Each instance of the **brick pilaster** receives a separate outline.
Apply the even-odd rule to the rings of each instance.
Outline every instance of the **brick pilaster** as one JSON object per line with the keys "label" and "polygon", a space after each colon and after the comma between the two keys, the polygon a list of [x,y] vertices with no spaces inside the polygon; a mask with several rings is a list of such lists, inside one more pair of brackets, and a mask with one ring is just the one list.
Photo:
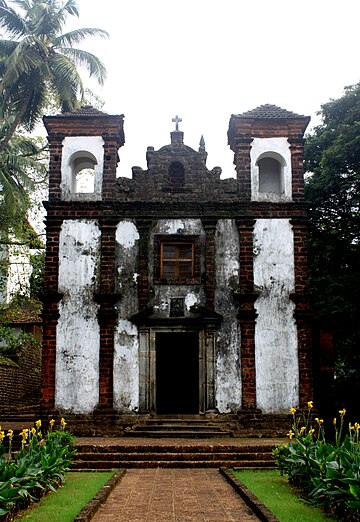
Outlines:
{"label": "brick pilaster", "polygon": [[60,186],[61,182],[61,172],[62,152],[64,136],[61,134],[57,135],[49,135],[50,162],[49,167],[49,200],[52,201],[61,199],[61,190]]}
{"label": "brick pilaster", "polygon": [[136,221],[136,225],[139,232],[140,239],[139,240],[139,271],[138,288],[139,310],[143,310],[148,307],[149,299],[149,290],[148,286],[149,282],[149,256],[150,234],[152,223],[150,220],[144,220],[140,219]]}
{"label": "brick pilaster", "polygon": [[101,236],[101,252],[100,275],[100,293],[94,296],[95,301],[100,305],[98,312],[98,317],[100,328],[100,346],[99,369],[99,406],[102,408],[113,408],[113,369],[114,347],[114,332],[117,316],[116,310],[114,308],[115,303],[118,298],[114,293],[115,285],[115,244],[116,224],[103,218],[100,222]]}
{"label": "brick pilaster", "polygon": [[296,307],[294,315],[297,326],[298,344],[299,374],[300,390],[299,392],[300,406],[305,407],[307,402],[313,399],[314,392],[313,371],[314,373],[313,361],[312,318],[306,291],[307,289],[307,221],[302,217],[291,219],[294,238],[294,254],[295,276],[295,293],[290,297],[295,303]]}
{"label": "brick pilaster", "polygon": [[56,333],[58,318],[59,318],[58,303],[63,295],[56,292],[49,292],[43,299],[43,323],[42,346],[42,361],[41,384],[41,408],[46,411],[53,410],[55,406],[55,381],[56,359]]}
{"label": "brick pilaster", "polygon": [[293,201],[304,201],[304,167],[303,163],[304,159],[304,138],[292,138],[287,138],[290,144],[291,158],[292,184],[292,195]]}
{"label": "brick pilaster", "polygon": [[202,222],[205,232],[205,272],[206,276],[205,285],[205,291],[206,307],[212,310],[214,309],[215,283],[215,236],[217,221],[217,219],[203,219]]}
{"label": "brick pilaster", "polygon": [[116,193],[116,172],[118,160],[118,155],[119,143],[116,137],[105,137],[104,150],[104,168],[103,172],[102,193],[102,200],[113,200]]}
{"label": "brick pilaster", "polygon": [[253,257],[253,230],[255,221],[252,219],[243,219],[236,222],[238,228],[240,243],[240,285],[239,292],[236,297],[239,304],[238,318],[241,330],[241,360],[242,382],[242,404],[243,408],[256,408],[256,380],[255,357],[255,325],[257,316],[254,305],[257,296],[254,292]]}
{"label": "brick pilaster", "polygon": [[42,379],[41,383],[42,393],[41,403],[43,408],[48,410],[54,408],[55,402],[55,379],[56,357],[56,332],[59,315],[58,308],[58,303],[63,295],[58,293],[59,250],[59,242],[62,219],[53,219],[49,216],[46,223],[47,227],[47,239],[45,263],[45,295],[43,298],[43,329],[42,352]]}
{"label": "brick pilaster", "polygon": [[234,163],[236,167],[237,176],[239,188],[239,197],[242,199],[251,199],[251,161],[250,154],[251,144],[253,139],[249,137],[242,137],[240,138],[236,138],[236,147],[234,157]]}

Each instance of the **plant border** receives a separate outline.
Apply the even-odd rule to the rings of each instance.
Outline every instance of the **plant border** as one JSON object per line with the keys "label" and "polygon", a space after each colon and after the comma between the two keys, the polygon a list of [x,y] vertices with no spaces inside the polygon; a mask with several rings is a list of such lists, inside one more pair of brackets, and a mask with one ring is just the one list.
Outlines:
{"label": "plant border", "polygon": [[219,470],[223,476],[252,511],[262,522],[280,522],[278,518],[272,513],[270,509],[261,502],[252,491],[248,488],[238,479],[234,476],[229,468],[225,467],[220,467]]}
{"label": "plant border", "polygon": [[125,469],[117,469],[112,477],[102,486],[98,492],[82,509],[79,513],[74,519],[74,522],[89,522],[94,516],[98,510],[106,501],[108,497],[118,483],[121,481],[127,470]]}

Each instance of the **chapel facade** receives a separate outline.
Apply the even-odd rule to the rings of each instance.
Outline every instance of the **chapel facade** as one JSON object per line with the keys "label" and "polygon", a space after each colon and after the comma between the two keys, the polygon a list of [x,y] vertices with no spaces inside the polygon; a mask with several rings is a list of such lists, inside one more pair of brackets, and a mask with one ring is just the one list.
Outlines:
{"label": "chapel facade", "polygon": [[[231,115],[227,139],[234,154],[236,178],[221,179],[219,166],[209,170],[206,165],[207,154],[203,138],[197,151],[186,145],[176,116],[170,144],[156,150],[149,146],[146,153],[147,168],[133,167],[132,178],[116,177],[119,149],[124,143],[123,116],[109,115],[88,107],[66,114],[44,118],[50,146],[49,199],[46,203],[47,214],[46,287],[43,340],[42,405],[45,410],[77,415],[90,415],[97,411],[110,411],[119,416],[202,414],[227,415],[254,410],[269,414],[283,414],[294,406],[303,406],[313,398],[313,364],[311,324],[307,299],[306,204],[304,200],[303,136],[310,119],[272,105],[264,105],[245,113]],[[81,189],[81,175],[91,172],[92,188]]]}

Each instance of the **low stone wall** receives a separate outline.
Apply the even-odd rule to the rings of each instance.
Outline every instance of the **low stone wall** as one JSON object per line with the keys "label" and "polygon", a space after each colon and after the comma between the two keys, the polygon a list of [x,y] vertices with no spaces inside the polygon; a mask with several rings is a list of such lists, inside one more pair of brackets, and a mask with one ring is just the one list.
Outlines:
{"label": "low stone wall", "polygon": [[41,349],[40,345],[26,344],[16,356],[8,357],[0,356],[0,412],[7,411],[17,411],[29,406],[35,406],[39,404],[40,398],[41,357]]}

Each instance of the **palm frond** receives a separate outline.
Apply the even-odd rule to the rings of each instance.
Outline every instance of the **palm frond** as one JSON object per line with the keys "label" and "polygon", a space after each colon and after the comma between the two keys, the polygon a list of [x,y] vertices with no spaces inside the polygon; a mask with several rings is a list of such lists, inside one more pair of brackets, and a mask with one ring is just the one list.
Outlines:
{"label": "palm frond", "polygon": [[[41,75],[36,75],[34,81],[33,86],[27,107],[24,113],[23,120],[24,128],[30,132],[33,131],[36,125],[41,119],[43,114],[43,110],[46,104],[47,98],[47,87],[46,82]],[[27,94],[29,90],[25,84],[24,89]]]}
{"label": "palm frond", "polygon": [[5,59],[9,57],[9,56],[15,49],[18,44],[15,40],[0,39],[0,59],[4,60]]}
{"label": "palm frond", "polygon": [[4,63],[4,73],[0,85],[0,91],[2,91],[10,85],[15,84],[19,79],[22,74],[29,74],[33,71],[41,68],[46,57],[47,49],[45,45],[37,38],[31,35],[26,37],[15,47],[13,51]]}
{"label": "palm frond", "polygon": [[65,4],[62,9],[62,11],[66,12],[71,15],[74,16],[79,17],[79,11],[78,7],[77,2],[76,0],[68,0]]}
{"label": "palm frond", "polygon": [[28,207],[28,197],[27,193],[22,186],[17,183],[17,182],[7,170],[3,165],[0,165],[0,197],[3,204],[7,209],[8,214],[13,215],[24,212]]}
{"label": "palm frond", "polygon": [[11,37],[19,38],[27,33],[27,26],[25,20],[13,9],[6,4],[6,2],[2,2],[0,5],[0,27],[3,27],[8,35]]}
{"label": "palm frond", "polygon": [[32,5],[31,1],[27,0],[12,0],[12,4],[13,3],[22,9],[23,11],[28,12],[31,10],[32,6]]}
{"label": "palm frond", "polygon": [[53,40],[53,44],[55,47],[70,46],[77,44],[81,42],[86,38],[90,36],[91,37],[96,36],[94,37],[99,37],[104,39],[108,39],[110,35],[107,31],[101,29],[95,28],[80,28],[82,29],[77,29],[61,35]]}
{"label": "palm frond", "polygon": [[76,106],[77,100],[77,95],[79,91],[82,98],[84,95],[84,87],[80,76],[74,63],[65,56],[57,53],[51,57],[49,64],[49,68],[51,72],[50,82],[54,90],[58,96],[61,102],[63,110],[71,110]]}
{"label": "palm frond", "polygon": [[91,53],[79,49],[73,48],[62,48],[61,50],[63,55],[64,55],[74,62],[75,65],[81,66],[85,68],[88,72],[90,77],[94,77],[100,85],[103,85],[106,77],[106,70],[105,66],[101,61],[101,60]]}

